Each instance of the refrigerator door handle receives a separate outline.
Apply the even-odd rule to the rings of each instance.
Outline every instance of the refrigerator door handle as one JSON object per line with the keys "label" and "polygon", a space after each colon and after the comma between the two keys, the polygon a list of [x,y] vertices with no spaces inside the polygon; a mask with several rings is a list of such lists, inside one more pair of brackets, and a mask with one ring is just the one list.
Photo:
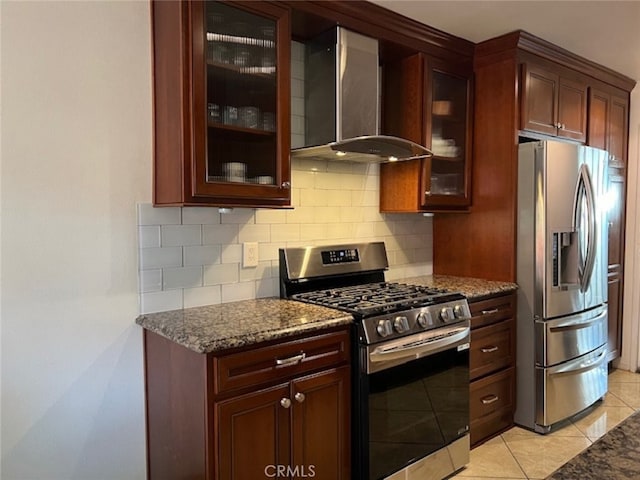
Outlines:
{"label": "refrigerator door handle", "polygon": [[607,310],[604,310],[594,317],[590,317],[586,319],[574,320],[561,323],[549,328],[549,332],[557,332],[569,330],[576,330],[586,328],[599,321],[608,315]]}
{"label": "refrigerator door handle", "polygon": [[586,260],[583,275],[583,286],[582,290],[586,291],[589,287],[595,263],[596,247],[596,217],[595,198],[593,186],[590,173],[586,164],[583,164],[580,169],[583,180],[585,196],[587,203],[587,216],[588,222],[587,247]]}
{"label": "refrigerator door handle", "polygon": [[594,267],[596,246],[595,203],[592,183],[588,168],[585,163],[580,166],[574,201],[573,213],[574,211],[573,228],[577,232],[578,242],[578,272],[580,287],[583,292],[587,290],[591,279],[591,275]]}
{"label": "refrigerator door handle", "polygon": [[565,365],[549,368],[547,371],[550,376],[566,374],[570,374],[572,375],[588,371],[598,367],[606,354],[606,349],[603,348],[596,358],[588,359],[590,360],[577,359]]}

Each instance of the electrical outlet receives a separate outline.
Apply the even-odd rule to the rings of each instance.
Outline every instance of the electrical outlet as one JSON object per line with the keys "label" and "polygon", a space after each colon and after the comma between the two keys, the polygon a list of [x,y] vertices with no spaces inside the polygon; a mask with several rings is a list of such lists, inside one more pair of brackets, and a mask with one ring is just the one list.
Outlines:
{"label": "electrical outlet", "polygon": [[244,242],[243,245],[243,268],[252,267],[257,267],[258,263],[258,242]]}

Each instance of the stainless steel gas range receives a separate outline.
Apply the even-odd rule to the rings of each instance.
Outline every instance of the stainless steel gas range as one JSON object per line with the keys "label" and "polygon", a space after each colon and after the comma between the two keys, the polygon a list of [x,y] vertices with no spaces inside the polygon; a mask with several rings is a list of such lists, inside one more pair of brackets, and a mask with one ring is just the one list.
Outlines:
{"label": "stainless steel gas range", "polygon": [[353,341],[352,478],[359,480],[383,479],[406,468],[410,480],[413,472],[420,471],[419,478],[441,480],[469,462],[469,359],[470,311],[464,295],[423,286],[386,282],[384,273],[388,266],[384,242],[280,249],[280,293],[281,297],[338,309],[350,313],[354,318],[352,337]]}

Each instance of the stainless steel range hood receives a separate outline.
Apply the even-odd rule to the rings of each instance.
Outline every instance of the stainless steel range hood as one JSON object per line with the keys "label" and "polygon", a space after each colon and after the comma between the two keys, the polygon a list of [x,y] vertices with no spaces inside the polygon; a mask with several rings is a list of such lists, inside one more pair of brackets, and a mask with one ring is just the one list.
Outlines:
{"label": "stainless steel range hood", "polygon": [[378,48],[377,40],[337,27],[306,44],[305,53],[305,147],[292,150],[291,158],[310,158],[375,163],[430,157],[432,153],[423,146],[408,140],[391,136],[379,135],[380,123],[380,100]]}

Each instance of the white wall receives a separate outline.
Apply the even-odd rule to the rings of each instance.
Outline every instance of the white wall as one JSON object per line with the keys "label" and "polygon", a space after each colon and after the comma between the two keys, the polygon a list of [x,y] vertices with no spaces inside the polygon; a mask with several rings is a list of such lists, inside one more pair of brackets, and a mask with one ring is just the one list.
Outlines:
{"label": "white wall", "polygon": [[104,480],[143,479],[145,474],[143,388],[141,331],[133,322],[138,312],[137,296],[136,203],[151,199],[151,96],[149,3],[144,1],[106,2],[2,2],[2,60],[1,255],[2,466],[0,475],[3,480],[59,479]]}

